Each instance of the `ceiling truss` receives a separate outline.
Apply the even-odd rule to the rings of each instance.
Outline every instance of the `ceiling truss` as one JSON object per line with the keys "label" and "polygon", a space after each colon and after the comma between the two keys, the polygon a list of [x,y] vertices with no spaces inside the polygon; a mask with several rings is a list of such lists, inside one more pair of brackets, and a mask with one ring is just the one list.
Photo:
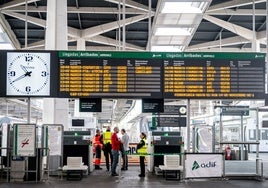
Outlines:
{"label": "ceiling truss", "polygon": [[[79,29],[68,27],[69,42],[76,41],[79,39],[83,39],[86,41],[113,47],[114,50],[120,43],[114,39],[101,35],[115,29],[122,28],[124,24],[129,25],[151,17],[155,17],[155,12],[149,13],[149,7],[131,0],[125,0],[126,14],[136,15],[126,19],[103,24],[93,27],[83,29],[81,25],[80,14],[113,14],[118,13],[123,14],[117,8],[111,7],[110,8],[104,7],[79,7],[79,0],[76,0],[76,6],[68,6],[68,13],[73,13],[77,14],[80,25]],[[210,6],[203,18],[217,25],[222,28],[215,40],[215,41],[206,42],[190,46],[185,49],[191,51],[196,50],[214,48],[219,48],[221,44],[224,47],[231,46],[235,43],[243,44],[252,42],[254,34],[253,31],[238,25],[230,23],[229,20],[225,21],[215,17],[217,15],[229,15],[231,20],[231,16],[247,16],[252,15],[252,9],[238,9],[240,7],[252,4],[252,0],[235,0],[221,3],[211,6]],[[0,8],[2,14],[25,21],[26,20],[25,9],[25,0],[15,0],[2,5]],[[27,3],[34,3],[35,6],[27,6],[27,10],[30,14],[35,12],[39,13],[39,18],[27,16],[27,21],[45,29],[47,21],[42,18],[41,13],[45,13],[47,10],[46,6],[37,6],[38,0],[28,0]],[[3,15],[1,21],[5,28],[5,30],[16,48],[18,49],[22,49],[25,47],[19,45],[18,39],[16,41],[15,35],[8,23],[3,23]],[[228,30],[241,37],[235,37],[236,40],[231,40],[235,38],[233,37],[222,39],[219,43],[219,36],[223,29]],[[128,50],[143,51],[147,49],[132,44],[126,43],[124,47]],[[44,48],[45,43],[42,39],[41,41],[30,44],[26,47],[31,48]],[[264,10],[255,10],[255,16],[266,16],[266,11]],[[116,4],[122,4],[123,0],[105,0],[108,2]],[[255,0],[255,4],[266,2],[265,0]],[[257,36],[257,40],[262,44],[266,44],[266,40],[260,40]],[[261,35],[257,31],[256,36]]]}

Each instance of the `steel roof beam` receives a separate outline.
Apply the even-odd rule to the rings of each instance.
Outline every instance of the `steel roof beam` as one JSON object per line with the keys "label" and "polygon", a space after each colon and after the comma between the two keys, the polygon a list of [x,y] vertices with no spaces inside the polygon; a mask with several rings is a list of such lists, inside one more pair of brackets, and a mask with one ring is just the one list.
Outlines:
{"label": "steel roof beam", "polygon": [[205,42],[200,44],[190,46],[186,48],[187,50],[188,51],[199,50],[211,48],[214,48],[222,46],[229,46],[239,44],[249,43],[249,40],[246,39],[240,36],[235,36],[237,37],[232,37],[220,40],[213,41],[209,42]]}
{"label": "steel roof beam", "polygon": [[[37,25],[41,27],[44,27],[45,29],[46,25],[46,20],[45,20],[38,18],[33,17],[28,15],[27,18],[27,22],[31,23],[35,25]],[[4,14],[18,19],[21,20],[25,21],[26,19],[26,15],[18,13],[8,11],[4,11],[3,9],[2,13]]]}
{"label": "steel roof beam", "polygon": [[[131,0],[125,0],[125,4],[126,6],[134,8],[140,10],[147,11],[148,13],[149,9],[148,6],[146,6],[142,4],[135,2]],[[123,2],[120,0],[106,0],[104,1],[111,2],[116,4],[120,4],[123,5]]]}
{"label": "steel roof beam", "polygon": [[[47,11],[47,7],[45,6],[41,6],[35,7],[37,6],[32,6],[28,5],[27,12],[30,13],[35,12],[46,13]],[[26,9],[25,6],[15,6],[17,7],[13,7],[5,9],[5,11],[18,12],[22,12],[24,13]]]}
{"label": "steel roof beam", "polygon": [[[105,37],[100,35],[98,36],[92,37],[90,38],[86,38],[86,41],[102,44],[113,46],[118,46],[118,41],[111,38]],[[126,43],[126,48],[129,49],[134,50],[143,51],[146,49],[132,44]]]}
{"label": "steel roof beam", "polygon": [[[204,49],[188,50],[190,51],[186,50],[185,52],[247,52],[251,53],[252,51],[252,49],[250,48],[241,48],[243,49],[232,47],[226,47],[224,48],[212,48]],[[260,52],[265,53],[265,48],[262,48],[261,47]]]}
{"label": "steel roof beam", "polygon": [[[107,37],[101,36],[96,36],[85,40],[87,41],[96,43],[101,44],[108,45],[112,47],[106,47],[109,48],[118,46],[118,42],[115,40]],[[28,43],[27,49],[34,49],[38,48],[39,49],[43,49],[45,46],[45,41],[43,40],[36,42],[29,44]],[[126,43],[126,49],[132,50],[143,51],[146,49],[132,44]],[[77,41],[77,37],[75,38],[69,37],[68,39],[68,43],[69,42]],[[87,48],[91,49],[89,48],[95,49],[95,47],[88,46]],[[22,50],[24,48],[23,46]],[[114,49],[116,48],[112,48]]]}
{"label": "steel roof beam", "polygon": [[140,21],[148,18],[149,17],[148,13],[147,15],[141,15],[128,18],[124,20],[119,21],[121,22],[116,21],[105,24],[100,25],[86,29],[85,28],[82,32],[82,38],[88,38],[96,36],[118,28],[122,27],[125,20],[125,25],[129,25]]}
{"label": "steel roof beam", "polygon": [[[67,7],[67,12],[69,13],[94,14],[118,14],[118,9],[116,8],[96,7],[78,7],[80,8],[72,7]],[[32,6],[28,6],[28,12],[35,12],[46,13],[47,9],[47,7],[45,6],[37,6],[39,7]],[[138,9],[130,8],[126,8],[126,14],[134,14],[132,15],[139,14],[137,15],[143,14],[147,14],[148,11],[136,10]],[[25,12],[25,6],[20,6],[16,7],[12,7],[7,9],[5,9],[5,11],[20,12]]]}
{"label": "steel roof beam", "polygon": [[[26,3],[26,1],[24,0],[15,0],[11,1],[0,6],[0,9],[3,9],[1,10],[5,9],[18,6],[25,5]],[[36,2],[41,0],[28,0],[27,2],[28,4],[31,3]]]}
{"label": "steel roof beam", "polygon": [[[102,36],[94,37],[98,35],[98,34],[94,33],[91,33],[90,36],[86,37],[82,37],[82,32],[83,34],[84,30],[80,30],[75,28],[69,27],[68,28],[68,35],[69,37],[78,38],[83,38],[96,37],[91,40],[93,40],[97,43],[105,43],[108,45],[116,46],[117,44],[115,40],[105,37]],[[29,16],[27,16],[27,20],[31,23],[45,28],[46,26],[46,21],[41,19],[36,18]],[[9,12],[3,11],[3,13],[21,20],[25,21],[26,18],[25,15],[19,13]],[[137,16],[135,20],[132,16],[132,18],[126,19],[126,25],[139,21],[141,18],[144,19],[145,19],[147,15],[140,15],[142,16]],[[102,28],[106,28],[108,24],[104,24],[99,26],[94,27],[93,30],[98,31],[98,32],[100,34],[104,33],[103,32]],[[125,48],[136,50],[140,50],[138,51],[144,50],[144,49],[134,45],[129,44],[125,46],[127,47]],[[113,30],[111,25],[113,25],[113,27],[117,28],[119,27],[116,21],[111,23],[108,23],[109,26],[107,27],[110,28],[104,32],[106,32],[112,30]],[[28,46],[30,47],[28,48],[33,48],[33,46],[35,46],[39,47],[42,43],[43,42],[38,42]],[[92,28],[88,28],[90,29],[85,29],[87,30],[91,30]]]}
{"label": "steel roof beam", "polygon": [[224,21],[215,17],[210,16],[208,15],[204,15],[203,19],[205,19],[210,22],[224,28],[225,29],[230,31],[251,41],[253,40],[253,31],[250,30],[232,23]]}
{"label": "steel roof beam", "polygon": [[[37,42],[35,42],[28,44],[27,49],[45,49],[45,40],[41,40]],[[68,37],[68,42],[72,42],[77,41],[77,38]],[[22,47],[23,50],[25,47]]]}
{"label": "steel roof beam", "polygon": [[0,14],[0,24],[2,27],[2,28],[4,31],[8,36],[12,44],[16,49],[20,49],[21,48],[20,43],[17,38],[14,32],[10,26],[6,19],[5,19],[3,14]]}
{"label": "steel roof beam", "polygon": [[[119,13],[117,8],[113,8],[97,7],[79,7],[79,9],[78,9],[75,7],[68,7],[67,12],[70,13],[78,13],[95,14],[115,14],[117,15]],[[147,14],[147,11],[139,10],[132,8],[126,8],[126,14],[134,14],[132,15],[139,14]],[[121,12],[120,12],[121,14],[123,13]]]}
{"label": "steel roof beam", "polygon": [[[226,9],[222,10],[218,10],[206,12],[206,14],[211,15],[224,15],[241,16],[252,16],[252,9],[239,9],[235,10],[231,9]],[[266,10],[262,10],[256,9],[255,11],[255,15],[258,16],[266,16]]]}
{"label": "steel roof beam", "polygon": [[[39,48],[44,49],[45,49],[45,40],[42,40],[40,41],[28,44],[27,47],[27,49],[41,49]],[[24,46],[21,48],[23,49],[26,47]]]}
{"label": "steel roof beam", "polygon": [[[187,49],[187,51],[199,50],[204,49],[213,48],[217,48],[221,46],[229,46],[238,44],[242,44],[251,43],[251,41],[240,36],[235,36],[237,37],[231,37],[220,40],[222,41],[218,40],[209,42],[205,42],[200,44],[189,46]],[[259,31],[261,32],[257,32],[256,37],[257,40],[261,42],[259,43],[266,45],[266,31]]]}
{"label": "steel roof beam", "polygon": [[[249,5],[253,4],[253,1],[251,0],[234,0],[230,1],[222,3],[217,4],[209,7],[209,9],[205,12],[209,13],[211,11],[219,10],[223,10],[225,9],[238,7],[242,6]],[[258,3],[266,2],[266,0],[255,0],[255,4]]]}
{"label": "steel roof beam", "polygon": [[[37,25],[41,27],[46,28],[46,20],[45,20],[38,18],[33,17],[28,15],[27,17],[27,21],[32,24]],[[10,16],[21,20],[24,21],[26,20],[26,16],[23,14],[12,12],[6,11],[2,11],[2,13]],[[81,35],[81,30],[75,29],[77,28],[68,27],[68,36],[73,37],[79,38]]]}

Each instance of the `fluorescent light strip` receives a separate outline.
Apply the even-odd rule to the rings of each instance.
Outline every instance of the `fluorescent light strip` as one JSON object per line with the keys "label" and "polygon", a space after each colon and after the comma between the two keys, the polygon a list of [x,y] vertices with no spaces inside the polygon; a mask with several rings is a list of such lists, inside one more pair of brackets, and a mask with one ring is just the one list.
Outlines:
{"label": "fluorescent light strip", "polygon": [[190,36],[191,34],[191,32],[189,32],[193,29],[191,28],[177,28],[171,27],[173,28],[157,28],[155,34],[157,36]]}
{"label": "fluorescent light strip", "polygon": [[[195,13],[193,14],[203,13],[204,10],[202,10],[198,7],[191,6],[193,2],[164,2],[163,8],[161,12],[162,13]],[[204,3],[199,4],[202,5],[202,9],[204,7],[203,4]]]}

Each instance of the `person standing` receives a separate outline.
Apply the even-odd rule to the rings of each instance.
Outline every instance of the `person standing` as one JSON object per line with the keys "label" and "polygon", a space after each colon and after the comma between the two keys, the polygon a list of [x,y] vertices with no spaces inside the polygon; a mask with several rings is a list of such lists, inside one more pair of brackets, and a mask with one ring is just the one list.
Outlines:
{"label": "person standing", "polygon": [[129,136],[126,132],[125,129],[121,129],[122,139],[121,138],[122,146],[121,150],[122,152],[123,165],[121,169],[122,170],[128,170],[128,154],[127,156],[129,149]]}
{"label": "person standing", "polygon": [[102,150],[101,137],[100,131],[98,128],[96,131],[96,135],[94,137],[93,143],[95,154],[95,159],[94,161],[95,165],[95,169],[97,170],[101,170],[102,168],[100,167],[101,157],[101,148]]}
{"label": "person standing", "polygon": [[146,134],[142,132],[140,135],[141,140],[140,141],[137,146],[137,152],[139,155],[140,164],[140,168],[141,174],[140,172],[139,177],[145,177],[145,157],[147,153],[146,135]]}
{"label": "person standing", "polygon": [[110,127],[108,126],[102,136],[103,146],[103,148],[105,159],[107,171],[111,170],[110,169],[110,160],[112,165],[113,158],[112,153],[111,149],[112,151],[111,138],[112,134],[110,130]]}
{"label": "person standing", "polygon": [[114,127],[114,131],[111,138],[112,146],[112,152],[113,158],[111,170],[111,175],[114,176],[118,176],[117,172],[116,174],[116,169],[118,162],[120,148],[121,142],[117,135],[119,131],[119,128],[118,127]]}

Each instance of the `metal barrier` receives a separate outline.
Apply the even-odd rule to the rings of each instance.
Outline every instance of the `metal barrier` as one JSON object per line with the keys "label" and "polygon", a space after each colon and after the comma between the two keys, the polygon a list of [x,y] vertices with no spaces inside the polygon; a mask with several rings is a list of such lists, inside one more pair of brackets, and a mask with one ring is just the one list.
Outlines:
{"label": "metal barrier", "polygon": [[[1,155],[1,178],[3,178],[3,172],[6,172],[6,181],[9,182],[11,181],[12,177],[12,173],[25,173],[23,174],[27,177],[25,178],[28,179],[28,173],[32,173],[31,172],[35,173],[35,180],[37,183],[38,179],[38,170],[40,170],[40,181],[45,179],[41,177],[43,172],[46,172],[47,174],[47,181],[49,178],[49,164],[48,166],[49,158],[49,148],[36,148],[37,152],[36,153],[35,167],[37,167],[33,170],[28,170],[29,157],[17,156],[12,156],[12,154],[13,148],[4,147],[0,147],[0,150],[5,149],[7,150],[7,163],[6,167],[3,168],[3,159]],[[11,166],[12,165],[13,157],[22,157],[24,158],[23,161],[26,161],[26,165],[24,169],[22,170],[13,170]],[[42,155],[43,157],[42,152],[43,150],[47,151],[47,158],[46,165],[46,169],[43,169],[42,162],[41,160],[43,160]],[[39,158],[40,160],[38,164],[38,162]],[[39,152],[37,151],[40,150]],[[39,165],[40,163],[40,167]]]}

